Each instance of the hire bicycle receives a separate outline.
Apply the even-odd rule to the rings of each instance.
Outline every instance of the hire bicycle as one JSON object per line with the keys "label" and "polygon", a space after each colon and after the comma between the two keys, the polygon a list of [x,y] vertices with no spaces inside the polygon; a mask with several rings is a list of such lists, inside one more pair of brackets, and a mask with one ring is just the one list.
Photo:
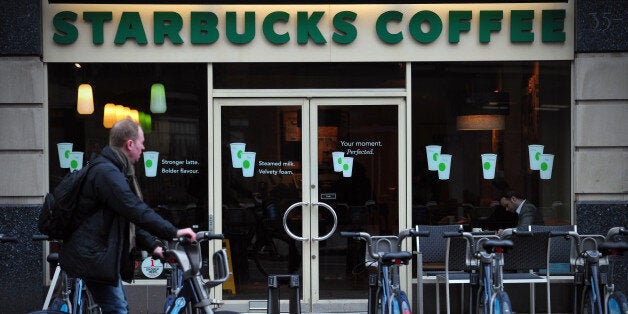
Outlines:
{"label": "hire bicycle", "polygon": [[214,280],[205,281],[201,273],[202,259],[200,243],[211,240],[219,240],[225,237],[221,234],[213,234],[207,231],[201,231],[196,233],[196,241],[190,241],[185,237],[178,238],[164,242],[164,262],[172,265],[172,270],[167,280],[167,287],[166,300],[164,304],[164,314],[177,314],[181,313],[192,314],[203,314],[226,313],[226,311],[214,311],[213,306],[218,305],[210,300],[209,294],[211,289],[225,282],[230,275],[226,251],[222,249],[213,254]]}
{"label": "hire bicycle", "polygon": [[405,292],[400,289],[399,272],[400,265],[407,265],[412,258],[412,253],[400,250],[403,241],[406,237],[429,236],[429,232],[425,231],[418,231],[414,229],[406,229],[399,232],[398,236],[372,236],[365,232],[340,232],[341,236],[364,240],[367,244],[367,252],[368,256],[377,267],[377,273],[371,273],[369,277],[368,306],[368,314],[391,314],[396,313],[411,314],[411,309],[406,296]]}
{"label": "hire bicycle", "polygon": [[[574,296],[573,313],[600,314],[628,314],[628,302],[625,295],[620,291],[615,289],[613,278],[613,265],[617,258],[623,258],[623,254],[628,248],[628,229],[621,227],[615,227],[610,229],[605,237],[601,235],[581,235],[574,231],[550,231],[550,237],[565,236],[573,238],[577,255],[571,259],[571,264],[575,268],[574,277]],[[606,266],[607,271],[602,270],[601,266]],[[603,295],[600,290],[600,286],[603,286]]]}
{"label": "hire bicycle", "polygon": [[[31,314],[52,314],[65,313],[88,314],[98,314],[102,313],[101,308],[94,300],[90,292],[82,279],[77,277],[73,278],[67,275],[59,261],[59,253],[50,253],[47,257],[47,261],[50,265],[55,267],[55,271],[43,305],[42,310],[28,313]],[[57,243],[61,245],[63,241],[51,239],[46,235],[35,234],[32,238],[37,241],[44,241],[48,240]]]}
{"label": "hire bicycle", "polygon": [[[467,243],[466,266],[471,270],[470,279],[472,294],[476,296],[476,313],[493,314],[508,314],[512,313],[510,298],[503,288],[503,254],[513,247],[513,242],[511,240],[501,239],[494,234],[481,232],[477,233],[464,232],[462,229],[456,232],[444,232],[442,237],[463,237]],[[473,298],[469,298],[471,303],[470,308],[474,308],[473,302]],[[513,232],[521,233],[523,232],[514,230]]]}

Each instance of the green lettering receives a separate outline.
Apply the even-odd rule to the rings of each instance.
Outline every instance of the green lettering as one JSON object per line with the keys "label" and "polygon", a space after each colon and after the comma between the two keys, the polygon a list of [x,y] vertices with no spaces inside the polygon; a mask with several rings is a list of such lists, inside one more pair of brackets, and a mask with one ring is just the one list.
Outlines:
{"label": "green lettering", "polygon": [[460,42],[460,33],[463,31],[468,32],[470,29],[470,21],[472,18],[472,11],[449,11],[449,43],[456,43]]}
{"label": "green lettering", "polygon": [[56,14],[53,18],[53,26],[55,27],[56,31],[53,36],[53,41],[58,44],[62,45],[66,45],[74,43],[78,37],[78,29],[70,22],[75,22],[77,18],[77,14],[73,12],[69,11],[63,11]]}
{"label": "green lettering", "polygon": [[393,44],[400,43],[403,39],[403,34],[400,32],[393,34],[388,31],[387,26],[390,21],[401,22],[403,15],[400,11],[388,11],[381,14],[378,18],[376,22],[376,32],[379,38],[386,43]]}
{"label": "green lettering", "polygon": [[173,44],[182,44],[183,41],[179,34],[181,30],[183,25],[183,21],[181,17],[177,12],[154,12],[154,44],[163,44],[166,36],[170,39]]}
{"label": "green lettering", "polygon": [[282,34],[277,34],[274,29],[274,23],[281,22],[285,25],[289,20],[289,13],[282,11],[274,12],[267,15],[264,19],[262,26],[262,30],[265,37],[269,41],[274,44],[283,44],[287,43],[290,39],[290,35],[286,32]]}
{"label": "green lettering", "polygon": [[135,39],[138,44],[143,45],[147,44],[147,40],[139,12],[123,12],[118,27],[114,41],[115,44],[120,45],[124,44],[129,38]]}
{"label": "green lettering", "polygon": [[503,17],[503,11],[492,10],[490,11],[480,11],[480,28],[479,35],[481,43],[486,43],[490,42],[491,32],[499,32],[501,29],[501,21]]}
{"label": "green lettering", "polygon": [[324,44],[327,42],[323,36],[318,28],[318,23],[324,15],[324,11],[314,11],[310,17],[308,17],[308,12],[307,12],[298,11],[297,14],[297,44],[306,44],[309,38],[312,38],[313,42],[317,44]]}
{"label": "green lettering", "polygon": [[565,14],[565,10],[542,10],[542,42],[565,42],[566,36],[564,30]]}
{"label": "green lettering", "polygon": [[532,22],[534,18],[534,10],[513,10],[511,13],[510,38],[512,43],[519,42],[534,42],[534,33],[532,33]]}
{"label": "green lettering", "polygon": [[94,45],[99,45],[104,43],[104,22],[112,20],[112,12],[83,12],[83,20],[88,21],[86,22],[91,22],[92,26],[92,41]]}
{"label": "green lettering", "polygon": [[[409,23],[409,30],[412,37],[417,41],[421,43],[430,43],[436,40],[442,32],[443,24],[439,16],[435,13],[431,11],[424,10],[417,13],[412,17]],[[430,28],[427,33],[423,32],[421,26],[424,22],[428,23]]]}
{"label": "green lettering", "polygon": [[255,35],[255,12],[247,11],[244,18],[244,31],[241,35],[237,31],[237,17],[236,12],[226,12],[226,33],[227,39],[231,42],[235,44],[245,44],[250,42],[254,39]]}
{"label": "green lettering", "polygon": [[192,44],[211,44],[217,41],[219,37],[219,33],[217,27],[218,23],[218,19],[216,15],[212,12],[191,12],[191,17],[190,26],[191,36],[190,40]]}
{"label": "green lettering", "polygon": [[348,44],[354,41],[357,37],[357,29],[351,22],[355,21],[357,17],[357,13],[350,11],[343,11],[336,14],[333,19],[333,25],[337,32],[334,32],[332,36],[332,40],[337,43],[342,44]]}

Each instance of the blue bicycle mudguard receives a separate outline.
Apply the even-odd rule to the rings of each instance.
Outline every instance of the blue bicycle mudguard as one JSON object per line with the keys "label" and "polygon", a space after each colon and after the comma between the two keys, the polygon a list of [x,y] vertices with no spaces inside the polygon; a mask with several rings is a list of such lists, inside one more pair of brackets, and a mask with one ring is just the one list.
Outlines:
{"label": "blue bicycle mudguard", "polygon": [[169,295],[166,297],[166,301],[164,303],[164,313],[167,313],[168,309],[173,305],[175,298],[173,295]]}
{"label": "blue bicycle mudguard", "polygon": [[608,308],[607,314],[624,314],[628,313],[628,300],[622,292],[613,292],[609,298],[607,305],[607,310]]}

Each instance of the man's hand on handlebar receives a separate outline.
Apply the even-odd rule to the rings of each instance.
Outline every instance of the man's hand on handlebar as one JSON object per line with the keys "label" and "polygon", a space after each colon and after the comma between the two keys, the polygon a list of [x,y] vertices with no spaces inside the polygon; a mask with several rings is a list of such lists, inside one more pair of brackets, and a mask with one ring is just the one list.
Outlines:
{"label": "man's hand on handlebar", "polygon": [[158,246],[153,250],[152,254],[152,258],[155,259],[159,259],[163,260],[164,258],[164,251],[162,246]]}
{"label": "man's hand on handlebar", "polygon": [[184,229],[179,229],[177,232],[177,237],[186,237],[192,242],[196,241],[196,233],[190,228],[186,228]]}

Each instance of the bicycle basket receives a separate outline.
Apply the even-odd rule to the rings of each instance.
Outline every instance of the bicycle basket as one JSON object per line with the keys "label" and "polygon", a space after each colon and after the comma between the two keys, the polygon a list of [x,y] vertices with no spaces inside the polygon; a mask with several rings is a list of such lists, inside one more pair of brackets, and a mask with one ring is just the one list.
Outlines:
{"label": "bicycle basket", "polygon": [[[380,255],[384,253],[395,252],[400,251],[398,237],[396,236],[373,236],[371,245],[374,252]],[[367,248],[365,255],[365,263],[368,265],[377,266],[377,261],[371,257]]]}

